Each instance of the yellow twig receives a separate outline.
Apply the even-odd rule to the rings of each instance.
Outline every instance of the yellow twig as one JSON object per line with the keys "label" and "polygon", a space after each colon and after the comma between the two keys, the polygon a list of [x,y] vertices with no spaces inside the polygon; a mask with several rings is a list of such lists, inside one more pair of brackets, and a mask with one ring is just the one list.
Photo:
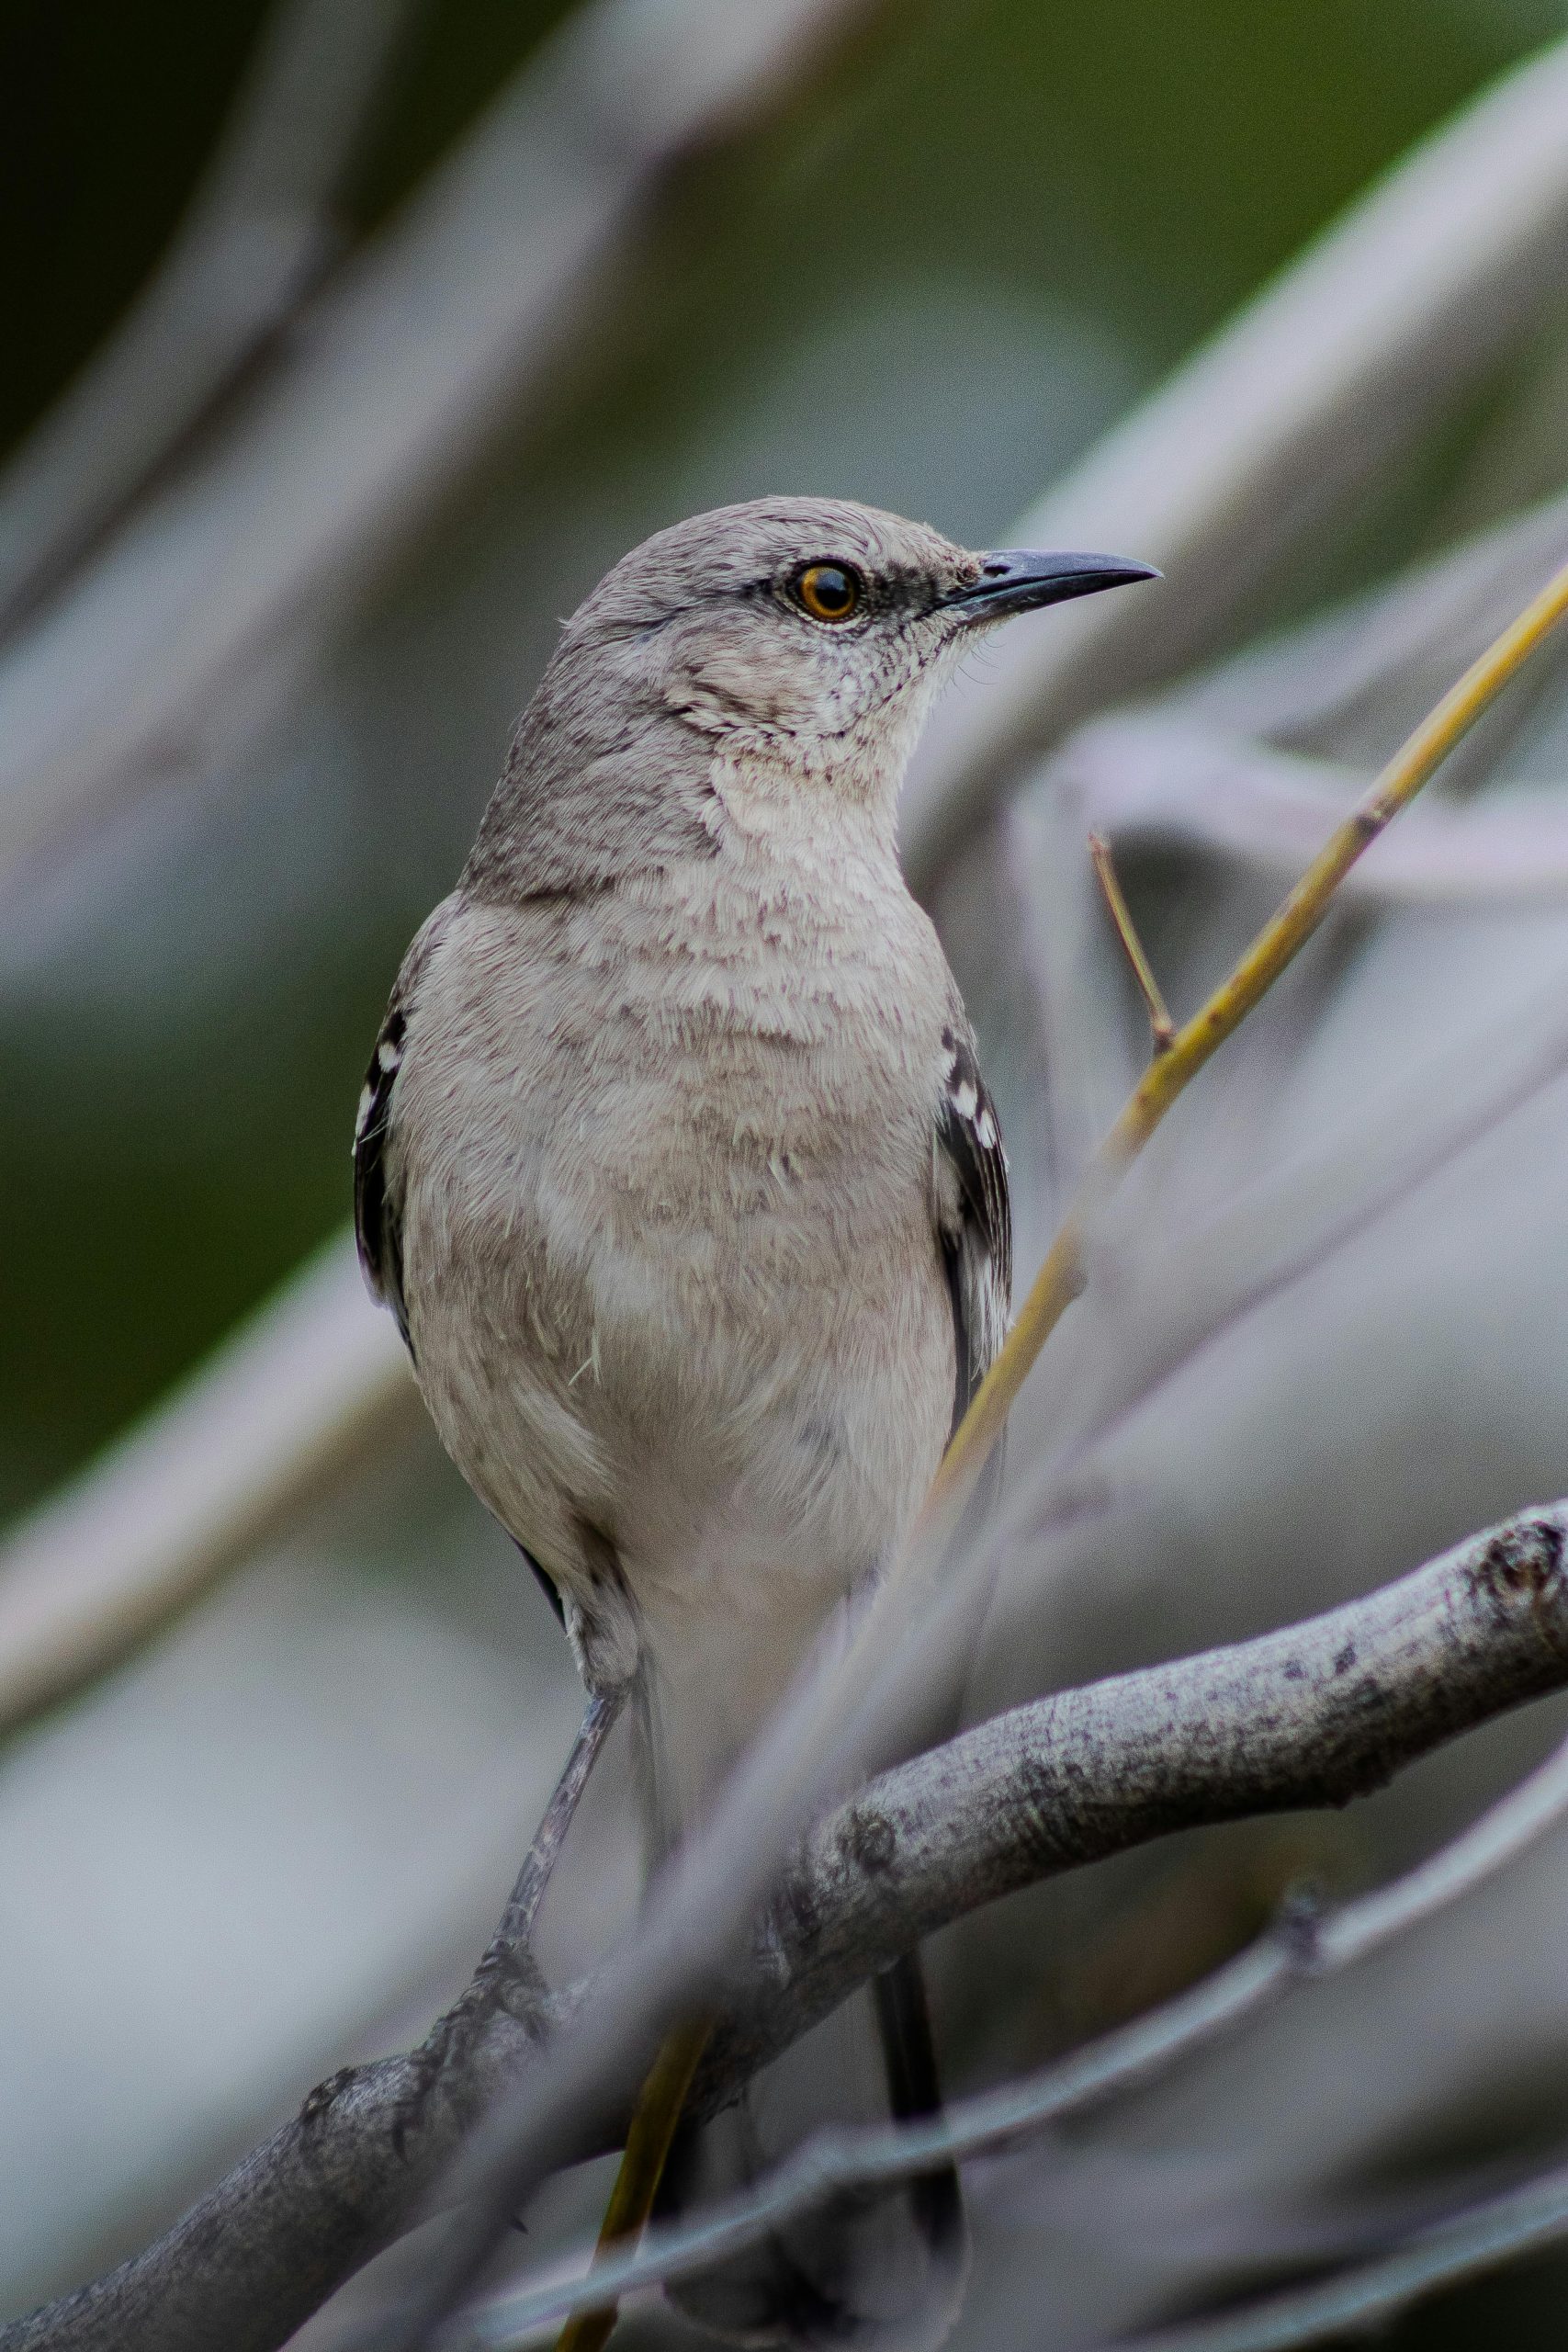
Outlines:
{"label": "yellow twig", "polygon": [[1110,844],[1100,833],[1090,833],[1088,843],[1095,872],[1120,942],[1143,996],[1151,1028],[1153,1053],[1157,1056],[1169,1050],[1175,1040],[1175,1024],[1169,1013],[1137,933],[1116,874]]}
{"label": "yellow twig", "polygon": [[[649,2218],[692,2079],[712,2030],[711,2019],[676,2029],[666,2037],[640,2092],[595,2249],[596,2263],[615,2246],[638,2238]],[[617,2307],[612,2303],[570,2317],[557,2338],[556,2352],[602,2352],[615,2324]]]}
{"label": "yellow twig", "polygon": [[1083,1224],[1090,1206],[1116,1182],[1187,1085],[1252,1009],[1318,927],[1343,876],[1399,811],[1408,803],[1568,609],[1568,567],[1564,567],[1451,688],[1386,766],[1357,809],[1340,825],[1224,982],[1152,1063],[1099,1149],[1010,1334],[948,1448],[922,1511],[919,1535],[927,1544],[941,1544],[951,1530],[998,1438],[1021,1387],[1051,1330],[1083,1286]]}

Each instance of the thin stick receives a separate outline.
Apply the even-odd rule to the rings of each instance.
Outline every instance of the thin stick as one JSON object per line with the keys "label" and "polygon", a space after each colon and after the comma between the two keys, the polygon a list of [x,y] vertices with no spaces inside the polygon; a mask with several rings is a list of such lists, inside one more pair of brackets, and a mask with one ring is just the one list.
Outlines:
{"label": "thin stick", "polygon": [[[1119,2342],[1122,2352],[1285,2352],[1384,2322],[1427,2293],[1517,2259],[1568,2234],[1568,2169],[1559,2169],[1474,2207],[1354,2267],[1208,2319]],[[776,2177],[776,2195],[752,2194],[757,2226],[735,2226],[740,2211],[709,2216],[643,2261],[617,2265],[617,2282],[626,2292],[678,2278],[742,2250],[759,2235],[832,2192],[852,2192],[870,2180],[901,2177],[953,2138],[936,2127],[903,2128],[911,2146],[896,2166],[852,2161],[858,2139],[814,2143]],[[479,2319],[480,2341],[499,2352],[527,2343],[551,2307],[573,2290],[558,2289],[519,2299]],[[892,2143],[891,2133],[863,2134],[866,2150]]]}
{"label": "thin stick", "polygon": [[1568,609],[1568,565],[1564,567],[1470,668],[1403,745],[1351,815],[1341,824],[1220,987],[1150,1066],[1096,1154],[1015,1322],[945,1453],[919,1519],[918,1541],[939,1548],[951,1532],[1000,1435],[1012,1405],[1044,1341],[1084,1285],[1084,1230],[1089,1212],[1119,1181],[1173,1103],[1320,926],[1340,881],[1397,813],[1404,809]]}
{"label": "thin stick", "polygon": [[1377,2329],[1420,2298],[1560,2242],[1568,2232],[1568,2169],[1560,2168],[1466,2210],[1387,2254],[1310,2285],[1284,2290],[1212,2320],[1193,2322],[1124,2340],[1124,2352],[1284,2352]]}
{"label": "thin stick", "polygon": [[1088,844],[1094,869],[1121,944],[1143,997],[1150,1023],[1153,1053],[1156,1057],[1171,1049],[1176,1035],[1175,1025],[1139,938],[1117,876],[1109,842],[1098,832],[1090,832]]}
{"label": "thin stick", "polygon": [[[638,2240],[649,2216],[684,2103],[699,2062],[712,2033],[712,2020],[705,2019],[678,2028],[666,2036],[639,2095],[595,2250],[595,2266],[628,2241]],[[603,2352],[615,2324],[618,2305],[613,2301],[570,2317],[557,2340],[556,2352]]]}
{"label": "thin stick", "polygon": [[627,1692],[625,1684],[591,1692],[582,1723],[520,1872],[492,1941],[494,1951],[507,1952],[530,1947],[540,1905],[566,1836],[601,1750],[623,1711]]}

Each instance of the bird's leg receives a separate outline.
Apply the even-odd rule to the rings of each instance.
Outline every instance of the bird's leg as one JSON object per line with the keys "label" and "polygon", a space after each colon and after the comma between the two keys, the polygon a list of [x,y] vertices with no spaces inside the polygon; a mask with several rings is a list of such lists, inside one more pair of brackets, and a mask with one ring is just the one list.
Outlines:
{"label": "bird's leg", "polygon": [[540,1903],[587,1781],[605,1741],[624,1708],[628,1686],[624,1683],[591,1690],[583,1718],[555,1790],[537,1829],[491,1943],[491,1951],[503,1953],[530,1945]]}
{"label": "bird's leg", "polygon": [[469,1983],[457,2003],[436,2023],[411,2061],[413,2079],[393,2130],[399,2148],[441,2073],[459,2055],[511,1984],[522,1983],[532,1995],[543,1991],[543,1981],[531,1952],[532,1937],[543,1895],[594,1764],[625,1704],[628,1687],[623,1683],[592,1690],[573,1745],[518,1875],[501,1920]]}

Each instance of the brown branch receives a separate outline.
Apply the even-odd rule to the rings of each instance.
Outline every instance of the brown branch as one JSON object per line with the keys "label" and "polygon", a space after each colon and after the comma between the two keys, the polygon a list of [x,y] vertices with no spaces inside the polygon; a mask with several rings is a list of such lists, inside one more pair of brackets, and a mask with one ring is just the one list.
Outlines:
{"label": "brown branch", "polygon": [[[1066,1692],[1010,1713],[881,1777],[818,1825],[800,1848],[773,1907],[760,1958],[725,1990],[723,2020],[698,2072],[692,2105],[698,2117],[716,2111],[749,2077],[911,1942],[1006,1893],[1187,1826],[1350,1800],[1461,1731],[1568,1682],[1568,1503],[1558,1503],[1485,1532],[1393,1585],[1303,1624],[1249,1642]],[[333,2078],[152,2246],[94,2285],[0,2331],[0,2352],[272,2352],[356,2268],[420,2217],[470,2124],[502,2090],[515,2099],[549,2039],[592,2007],[592,1984],[551,1995],[519,1954],[468,2030]],[[578,2155],[616,2144],[627,2111],[625,2095],[581,2117]]]}
{"label": "brown branch", "polygon": [[1122,949],[1141,993],[1149,1020],[1153,1052],[1156,1055],[1170,1050],[1177,1032],[1134,924],[1116,872],[1111,845],[1100,832],[1090,832],[1089,849],[1098,882]]}

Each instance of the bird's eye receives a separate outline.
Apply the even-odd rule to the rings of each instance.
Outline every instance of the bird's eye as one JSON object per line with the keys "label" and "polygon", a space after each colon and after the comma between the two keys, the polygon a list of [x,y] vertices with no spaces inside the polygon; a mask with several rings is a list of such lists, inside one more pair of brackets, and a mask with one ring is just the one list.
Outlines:
{"label": "bird's eye", "polygon": [[797,603],[816,620],[830,623],[841,623],[853,616],[861,604],[864,586],[857,571],[845,565],[819,562],[809,564],[796,574],[791,585]]}

